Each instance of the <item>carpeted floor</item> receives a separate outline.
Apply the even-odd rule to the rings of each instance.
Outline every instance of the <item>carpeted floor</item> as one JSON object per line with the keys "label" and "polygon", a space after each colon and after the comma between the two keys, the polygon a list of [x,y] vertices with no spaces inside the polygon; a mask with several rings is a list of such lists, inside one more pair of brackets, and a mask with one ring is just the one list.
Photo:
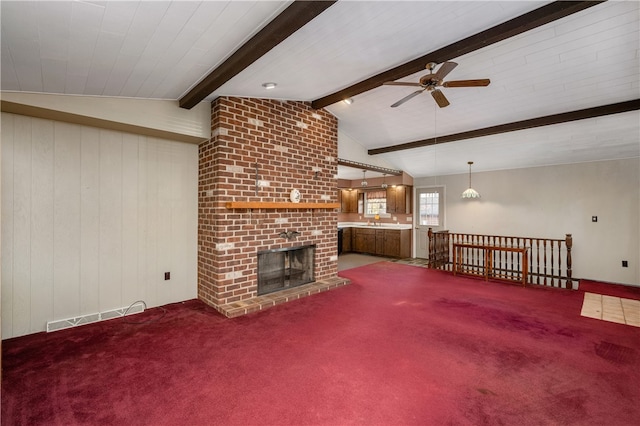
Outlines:
{"label": "carpeted floor", "polygon": [[151,425],[491,425],[625,425],[640,424],[640,328],[580,317],[584,292],[519,286],[458,277],[442,272],[390,262],[381,262],[341,272],[353,284],[239,318],[227,320],[198,301],[187,301],[126,318],[130,321],[156,320],[138,325],[116,320],[50,333],[3,341],[2,423],[16,425],[99,425],[122,424]]}

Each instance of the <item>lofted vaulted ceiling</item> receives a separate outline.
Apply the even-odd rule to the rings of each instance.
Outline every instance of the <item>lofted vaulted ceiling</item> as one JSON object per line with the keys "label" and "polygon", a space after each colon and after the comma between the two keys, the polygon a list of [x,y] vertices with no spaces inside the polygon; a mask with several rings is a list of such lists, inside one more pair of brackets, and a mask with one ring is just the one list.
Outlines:
{"label": "lofted vaulted ceiling", "polygon": [[[467,172],[467,161],[474,161],[474,172],[622,158],[640,158],[640,117],[636,100],[640,99],[640,3],[634,0],[587,4],[563,17],[553,16],[538,26],[505,33],[501,39],[471,44],[460,40],[482,38],[491,29],[547,7],[561,8],[562,4],[544,1],[339,1],[300,19],[302,26],[240,65],[209,93],[201,94],[205,101],[221,96],[239,96],[308,101],[324,107],[339,118],[340,132],[373,154],[370,162],[405,171],[415,177]],[[198,88],[198,83],[210,78],[248,44],[253,52],[284,30],[279,28],[253,45],[293,3],[264,1],[142,2],[99,1],[19,2],[1,1],[2,90],[83,95],[183,100]],[[490,78],[489,87],[441,88],[452,105],[439,109],[427,91],[394,109],[389,106],[416,89],[410,87],[374,85],[360,92],[361,82],[428,55],[459,64],[445,80]],[[497,134],[472,133],[478,129],[622,103],[632,101],[629,111]],[[417,82],[427,69],[396,76],[395,81]],[[340,167],[339,176],[350,179],[362,177],[359,170]],[[442,144],[446,136],[468,132],[475,136]],[[422,140],[409,149],[393,150],[387,148]],[[350,105],[335,101],[349,94],[354,102]],[[277,88],[266,91],[261,84],[275,81]]]}

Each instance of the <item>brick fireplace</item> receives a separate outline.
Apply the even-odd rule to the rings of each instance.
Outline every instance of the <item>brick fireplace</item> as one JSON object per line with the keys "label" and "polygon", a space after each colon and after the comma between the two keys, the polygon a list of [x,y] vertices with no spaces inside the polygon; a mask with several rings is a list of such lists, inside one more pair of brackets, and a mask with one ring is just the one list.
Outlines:
{"label": "brick fireplace", "polygon": [[[337,203],[337,119],[324,110],[314,110],[306,102],[221,97],[212,102],[212,132],[210,140],[201,144],[199,151],[198,298],[228,316],[237,316],[348,283],[337,276],[337,211],[333,208],[279,208],[278,203],[289,202],[292,189],[300,190],[301,203]],[[304,246],[315,246],[314,282],[263,296],[258,296],[258,252],[288,249]],[[272,202],[268,208],[227,208],[227,202]]]}

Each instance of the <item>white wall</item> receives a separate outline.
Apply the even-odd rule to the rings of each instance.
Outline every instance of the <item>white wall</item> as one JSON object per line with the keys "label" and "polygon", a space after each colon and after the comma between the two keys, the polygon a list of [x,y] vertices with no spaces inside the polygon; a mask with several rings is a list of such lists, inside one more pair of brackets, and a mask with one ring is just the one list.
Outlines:
{"label": "white wall", "polygon": [[[453,232],[552,238],[564,238],[565,234],[573,234],[573,277],[636,285],[640,285],[640,213],[640,159],[628,159],[480,173],[472,173],[472,185],[483,197],[479,200],[461,200],[460,195],[468,186],[468,174],[415,179],[415,187],[438,185],[444,185],[446,190],[446,205],[445,222],[446,228]],[[629,260],[628,268],[621,267],[621,260]],[[598,223],[591,222],[592,216],[598,216]]]}
{"label": "white wall", "polygon": [[367,151],[362,145],[339,129],[338,132],[338,158],[345,159],[366,164],[388,168],[392,168],[389,164],[379,156],[372,156],[368,155]]}
{"label": "white wall", "polygon": [[[195,145],[11,114],[2,113],[1,139],[2,159],[2,231],[2,338],[8,338],[45,330],[47,321],[62,319],[128,306],[136,300],[144,300],[150,307],[197,297],[197,209],[198,149]],[[171,271],[171,280],[164,282],[164,271]]]}

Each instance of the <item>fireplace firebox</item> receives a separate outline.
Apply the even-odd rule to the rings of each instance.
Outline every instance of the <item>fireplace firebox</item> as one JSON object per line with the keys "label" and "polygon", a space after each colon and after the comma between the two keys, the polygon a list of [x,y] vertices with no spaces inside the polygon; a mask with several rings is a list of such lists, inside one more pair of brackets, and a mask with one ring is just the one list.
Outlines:
{"label": "fireplace firebox", "polygon": [[312,282],[314,281],[315,249],[315,244],[306,246],[278,249],[263,251],[258,252],[258,281],[257,294],[261,295],[278,291]]}

